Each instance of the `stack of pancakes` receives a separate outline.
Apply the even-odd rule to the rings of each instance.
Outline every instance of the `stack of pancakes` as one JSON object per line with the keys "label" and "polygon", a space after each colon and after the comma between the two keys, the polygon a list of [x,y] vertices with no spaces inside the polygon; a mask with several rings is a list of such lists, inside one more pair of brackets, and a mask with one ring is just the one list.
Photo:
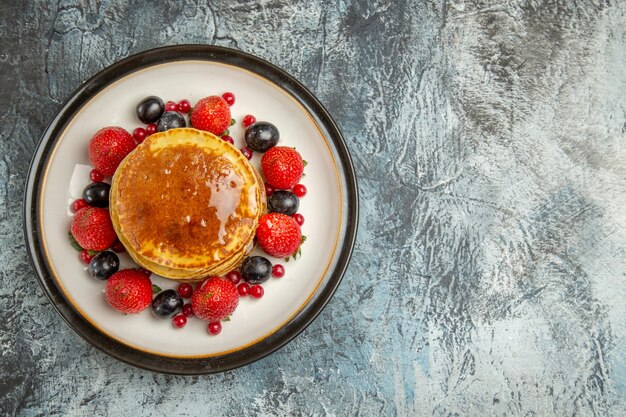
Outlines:
{"label": "stack of pancakes", "polygon": [[262,181],[256,171],[238,149],[210,133],[189,128],[181,128],[155,134],[146,139],[122,161],[113,178],[110,195],[110,212],[115,231],[130,255],[139,265],[161,276],[183,280],[195,280],[211,275],[222,275],[237,267],[252,245],[259,218],[265,210],[265,196]]}

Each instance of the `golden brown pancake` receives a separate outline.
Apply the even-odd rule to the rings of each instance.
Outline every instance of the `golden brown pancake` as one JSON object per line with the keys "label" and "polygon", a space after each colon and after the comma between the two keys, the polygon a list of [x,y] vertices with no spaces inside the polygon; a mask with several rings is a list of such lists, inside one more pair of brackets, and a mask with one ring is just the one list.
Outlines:
{"label": "golden brown pancake", "polygon": [[238,149],[210,133],[189,128],[171,130],[152,135],[125,158],[116,171],[112,183],[110,201],[110,210],[114,227],[121,241],[138,264],[162,276],[179,279],[197,279],[210,275],[226,273],[238,265],[251,243],[265,203],[264,188],[257,173]]}

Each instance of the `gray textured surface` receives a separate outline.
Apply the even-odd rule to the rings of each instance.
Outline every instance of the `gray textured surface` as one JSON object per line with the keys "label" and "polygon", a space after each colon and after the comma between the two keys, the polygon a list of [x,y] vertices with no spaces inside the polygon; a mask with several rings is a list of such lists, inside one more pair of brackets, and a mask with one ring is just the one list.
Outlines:
{"label": "gray textured surface", "polygon": [[[175,415],[403,415],[626,416],[626,3],[585,1],[549,5],[541,1],[378,2],[374,1],[271,1],[238,3],[131,6],[128,1],[3,1],[0,5],[0,116],[2,124],[0,147],[0,415]],[[170,377],[130,368],[87,345],[64,324],[45,298],[28,263],[21,232],[21,200],[27,167],[40,133],[66,96],[89,76],[122,57],[153,47],[181,43],[208,43],[233,47],[262,56],[296,76],[319,97],[339,122],[353,154],[362,195],[362,213],[357,248],[345,280],[322,316],[291,344],[266,359],[236,371],[208,377]]]}

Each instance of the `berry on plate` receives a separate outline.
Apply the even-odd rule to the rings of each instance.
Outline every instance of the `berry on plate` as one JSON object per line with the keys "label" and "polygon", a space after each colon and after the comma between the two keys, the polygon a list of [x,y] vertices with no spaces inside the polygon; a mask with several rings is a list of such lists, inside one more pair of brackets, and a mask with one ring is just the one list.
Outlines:
{"label": "berry on plate", "polygon": [[100,172],[106,176],[112,176],[120,163],[136,146],[135,141],[130,133],[121,127],[113,126],[100,129],[91,139],[89,145],[89,156],[91,164]]}
{"label": "berry on plate", "polygon": [[304,168],[303,160],[299,153],[293,148],[281,146],[275,146],[267,151],[263,156],[261,162],[261,166],[265,179],[268,184],[276,189],[290,189],[298,183],[302,176]]}
{"label": "berry on plate", "polygon": [[90,206],[103,208],[108,207],[109,203],[110,184],[102,182],[94,182],[85,187],[82,194],[83,200]]}
{"label": "berry on plate", "polygon": [[285,190],[277,190],[272,193],[267,199],[268,210],[271,212],[275,212],[284,214],[289,215],[294,215],[297,211],[299,207],[299,199],[293,192]]}
{"label": "berry on plate", "polygon": [[157,131],[162,132],[176,128],[181,128],[186,127],[186,123],[185,119],[181,114],[176,111],[166,111],[162,116],[158,122],[157,127]]}
{"label": "berry on plate", "polygon": [[222,96],[222,98],[226,101],[229,106],[232,106],[235,102],[235,97],[233,93],[229,92],[225,92]]}
{"label": "berry on plate", "polygon": [[125,314],[132,314],[141,312],[151,304],[153,291],[151,281],[147,276],[135,269],[125,269],[117,272],[110,277],[107,282],[105,288],[105,294],[107,302],[115,309]]}
{"label": "berry on plate", "polygon": [[150,124],[156,122],[160,118],[163,113],[165,109],[165,105],[162,99],[156,96],[150,96],[145,98],[138,103],[136,107],[136,114],[139,120],[146,124]]}
{"label": "berry on plate", "polygon": [[120,266],[119,258],[116,254],[110,251],[105,251],[99,253],[92,258],[87,269],[88,273],[94,278],[100,280],[108,280],[113,274],[119,270],[119,264]]}
{"label": "berry on plate", "polygon": [[154,316],[158,318],[170,318],[179,313],[183,307],[183,301],[180,295],[174,289],[169,289],[162,291],[152,300],[151,309]]}
{"label": "berry on plate", "polygon": [[259,221],[259,225],[256,232],[256,236],[259,244],[265,253],[271,256],[279,258],[286,258],[296,253],[302,241],[302,236],[300,227],[293,217],[279,213],[270,213],[262,216]]}
{"label": "berry on plate", "polygon": [[272,264],[267,258],[260,256],[251,256],[244,260],[241,267],[241,274],[244,280],[250,284],[259,284],[268,280],[272,270]]}
{"label": "berry on plate", "polygon": [[216,96],[209,96],[198,101],[193,109],[190,121],[192,126],[197,129],[207,131],[216,135],[221,135],[229,127],[231,120],[230,108],[228,104],[222,97]]}
{"label": "berry on plate", "polygon": [[201,319],[213,322],[223,320],[232,314],[235,310],[238,304],[239,296],[236,285],[231,281],[225,278],[213,276],[208,278],[199,285],[194,291],[192,298],[192,306],[194,315]]}
{"label": "berry on plate", "polygon": [[247,147],[258,152],[265,152],[267,151],[278,143],[280,136],[278,129],[272,123],[260,121],[254,123],[246,128],[244,136]]}
{"label": "berry on plate", "polygon": [[76,212],[72,220],[71,227],[71,233],[79,245],[84,249],[96,251],[101,251],[109,248],[116,241],[117,237],[113,227],[109,213],[107,209],[87,206],[82,208]]}

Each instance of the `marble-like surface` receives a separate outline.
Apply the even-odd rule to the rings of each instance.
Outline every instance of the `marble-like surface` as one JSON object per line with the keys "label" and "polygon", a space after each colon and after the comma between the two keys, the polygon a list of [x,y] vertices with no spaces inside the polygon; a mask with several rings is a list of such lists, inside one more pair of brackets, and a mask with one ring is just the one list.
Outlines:
{"label": "marble-like surface", "polygon": [[[0,415],[38,416],[127,415],[227,415],[622,416],[626,414],[626,7],[625,1],[472,1],[302,1],[218,2],[42,1],[4,0],[0,5],[0,314]],[[301,336],[280,351],[252,365],[219,375],[196,377],[164,376],[126,366],[86,344],[66,326],[46,299],[27,260],[21,227],[22,194],[29,163],[42,130],[68,94],[92,74],[121,58],[149,48],[180,43],[206,43],[232,47],[264,57],[296,76],[322,100],[343,130],[358,172],[362,207],[357,247],[345,280],[324,312]]]}

